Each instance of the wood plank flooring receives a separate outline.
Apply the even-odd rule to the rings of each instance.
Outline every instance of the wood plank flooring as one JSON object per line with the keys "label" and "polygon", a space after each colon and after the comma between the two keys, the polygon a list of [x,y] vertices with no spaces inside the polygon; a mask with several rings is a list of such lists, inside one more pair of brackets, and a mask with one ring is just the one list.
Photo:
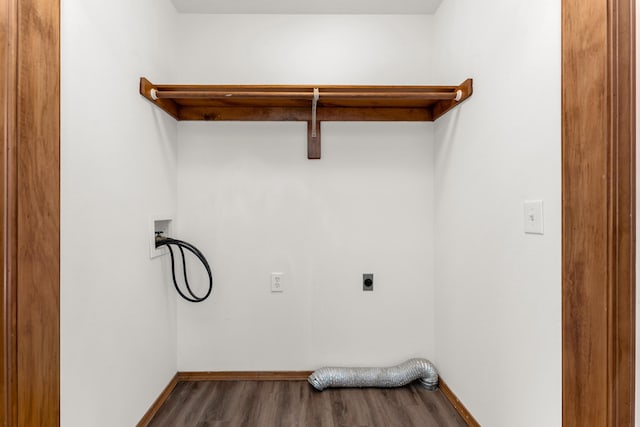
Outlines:
{"label": "wood plank flooring", "polygon": [[413,426],[428,427],[466,427],[466,424],[440,391],[428,391],[418,385],[414,385],[393,389],[328,389],[319,393],[305,381],[180,381],[148,427],[237,427],[243,426],[282,427],[296,426],[301,427],[409,427]]}

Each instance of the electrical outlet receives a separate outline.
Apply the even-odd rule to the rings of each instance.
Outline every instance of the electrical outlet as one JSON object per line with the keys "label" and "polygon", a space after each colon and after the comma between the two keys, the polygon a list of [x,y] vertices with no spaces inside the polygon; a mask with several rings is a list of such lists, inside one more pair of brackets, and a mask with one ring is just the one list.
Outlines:
{"label": "electrical outlet", "polygon": [[284,290],[284,282],[283,278],[284,274],[280,272],[274,272],[272,273],[271,274],[271,292],[283,292]]}
{"label": "electrical outlet", "polygon": [[363,276],[363,291],[373,291],[373,273],[364,273]]}

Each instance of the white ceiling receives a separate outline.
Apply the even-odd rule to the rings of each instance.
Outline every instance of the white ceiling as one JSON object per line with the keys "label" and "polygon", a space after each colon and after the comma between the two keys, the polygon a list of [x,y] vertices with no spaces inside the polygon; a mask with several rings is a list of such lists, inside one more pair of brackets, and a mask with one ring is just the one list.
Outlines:
{"label": "white ceiling", "polygon": [[313,1],[309,0],[172,0],[177,10],[183,13],[249,14],[433,14],[443,0],[317,0]]}

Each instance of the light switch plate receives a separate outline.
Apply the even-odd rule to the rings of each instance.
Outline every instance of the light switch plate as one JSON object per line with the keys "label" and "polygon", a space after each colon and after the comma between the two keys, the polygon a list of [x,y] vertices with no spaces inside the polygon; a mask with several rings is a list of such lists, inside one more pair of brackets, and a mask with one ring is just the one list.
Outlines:
{"label": "light switch plate", "polygon": [[524,201],[524,232],[528,234],[544,234],[543,213],[543,200],[533,200],[531,201]]}

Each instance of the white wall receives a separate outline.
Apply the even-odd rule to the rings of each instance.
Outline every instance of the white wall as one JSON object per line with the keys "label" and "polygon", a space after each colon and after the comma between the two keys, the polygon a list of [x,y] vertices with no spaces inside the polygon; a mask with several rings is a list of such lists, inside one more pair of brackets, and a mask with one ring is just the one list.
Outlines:
{"label": "white wall", "polygon": [[[435,123],[436,153],[435,180],[436,256],[436,363],[446,381],[483,426],[561,426],[561,250],[560,27],[560,2],[556,0],[536,2],[446,0],[436,13],[437,81],[458,81],[470,76],[474,77],[474,95],[467,103]],[[544,235],[524,235],[523,230],[523,200],[544,199]]]}
{"label": "white wall", "polygon": [[175,13],[170,3],[151,0],[130,2],[126,1],[63,0],[61,18],[62,34],[61,99],[61,167],[61,424],[66,427],[134,426],[176,372],[176,312],[174,291],[167,284],[160,260],[149,261],[147,225],[149,214],[174,210],[176,200],[176,123],[137,94],[138,77],[145,75],[152,79],[174,81],[175,75],[170,72],[174,53]]}
{"label": "white wall", "polygon": [[432,46],[433,16],[345,15],[200,15],[180,14],[178,36],[180,47],[176,61],[179,80],[194,84],[345,84],[429,84],[433,77]]}
{"label": "white wall", "polygon": [[[306,123],[183,123],[179,126],[178,235],[199,247],[210,258],[216,278],[213,297],[200,305],[178,302],[179,369],[184,370],[271,370],[312,369],[325,365],[380,365],[398,363],[411,356],[433,356],[433,126],[429,123],[324,123],[322,129],[322,161],[306,160]],[[355,16],[248,16],[180,15],[180,81],[192,83],[361,84],[428,84],[431,78],[431,17]],[[285,293],[270,294],[270,272],[285,272]],[[375,292],[362,292],[362,273],[375,272]]]}

